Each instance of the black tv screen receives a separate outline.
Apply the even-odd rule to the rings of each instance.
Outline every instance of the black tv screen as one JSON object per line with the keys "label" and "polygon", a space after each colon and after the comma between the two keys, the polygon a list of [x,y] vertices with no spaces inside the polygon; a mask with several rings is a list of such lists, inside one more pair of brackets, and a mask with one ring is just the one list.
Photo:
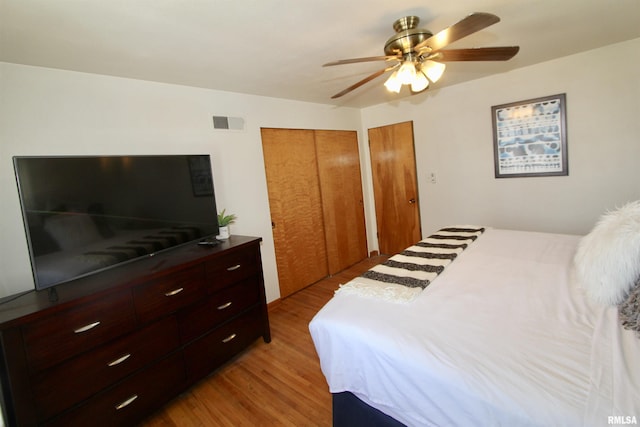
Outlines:
{"label": "black tv screen", "polygon": [[14,157],[14,164],[36,290],[41,290],[188,243],[192,243],[218,235],[217,213],[210,159],[209,155],[156,155],[150,156],[32,157]]}

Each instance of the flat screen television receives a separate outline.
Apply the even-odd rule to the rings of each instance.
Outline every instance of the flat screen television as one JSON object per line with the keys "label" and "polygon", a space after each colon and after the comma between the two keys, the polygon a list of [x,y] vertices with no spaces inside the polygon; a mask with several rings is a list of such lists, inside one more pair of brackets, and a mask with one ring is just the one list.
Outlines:
{"label": "flat screen television", "polygon": [[14,165],[34,280],[36,289],[40,290],[108,269],[182,245],[207,239],[214,241],[218,231],[217,212],[210,158],[208,155],[145,155],[133,156],[13,157]]}

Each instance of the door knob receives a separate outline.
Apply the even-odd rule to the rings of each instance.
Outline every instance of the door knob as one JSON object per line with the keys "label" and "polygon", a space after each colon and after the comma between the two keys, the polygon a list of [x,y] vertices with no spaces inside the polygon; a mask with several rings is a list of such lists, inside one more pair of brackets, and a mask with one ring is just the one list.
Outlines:
{"label": "door knob", "polygon": [[409,204],[413,204],[416,203],[416,199],[414,198],[413,198],[409,200]]}

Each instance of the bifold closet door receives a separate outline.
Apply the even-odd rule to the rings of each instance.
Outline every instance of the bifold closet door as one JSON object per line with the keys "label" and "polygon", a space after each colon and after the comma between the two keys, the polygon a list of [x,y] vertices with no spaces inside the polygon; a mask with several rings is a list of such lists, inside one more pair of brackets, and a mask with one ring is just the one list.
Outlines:
{"label": "bifold closet door", "polygon": [[329,274],[335,274],[353,265],[367,257],[367,248],[361,173],[357,136],[356,131],[315,130],[315,136],[317,160],[324,218]]}
{"label": "bifold closet door", "polygon": [[270,129],[261,129],[270,207],[281,297],[289,295],[331,274],[337,273],[367,257],[367,248],[358,143],[356,131]]}
{"label": "bifold closet door", "polygon": [[261,131],[274,243],[281,297],[287,296],[327,276],[328,272],[323,215],[315,148],[315,137],[313,131],[289,129],[274,129],[268,128]]}

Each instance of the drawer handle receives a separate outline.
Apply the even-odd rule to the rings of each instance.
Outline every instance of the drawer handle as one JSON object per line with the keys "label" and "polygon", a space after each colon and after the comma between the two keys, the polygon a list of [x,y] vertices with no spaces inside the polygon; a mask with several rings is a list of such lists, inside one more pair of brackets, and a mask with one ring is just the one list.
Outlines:
{"label": "drawer handle", "polygon": [[233,266],[227,268],[227,271],[233,271],[239,269],[241,266],[241,264],[237,264]]}
{"label": "drawer handle", "polygon": [[178,294],[184,290],[184,288],[178,288],[176,289],[165,293],[165,296],[170,297],[175,295]]}
{"label": "drawer handle", "polygon": [[117,405],[115,407],[116,410],[120,410],[126,407],[136,400],[138,397],[138,395],[134,395]]}
{"label": "drawer handle", "polygon": [[101,322],[99,321],[92,323],[79,328],[73,331],[77,334],[82,333],[88,331],[98,326]]}
{"label": "drawer handle", "polygon": [[123,355],[123,356],[112,361],[107,364],[110,368],[111,367],[118,365],[126,360],[131,356],[130,352],[129,354]]}
{"label": "drawer handle", "polygon": [[234,333],[232,334],[226,338],[222,340],[223,343],[227,343],[231,341],[236,338],[236,334]]}
{"label": "drawer handle", "polygon": [[231,300],[230,302],[228,302],[224,304],[217,307],[218,310],[223,310],[231,306],[232,304]]}

